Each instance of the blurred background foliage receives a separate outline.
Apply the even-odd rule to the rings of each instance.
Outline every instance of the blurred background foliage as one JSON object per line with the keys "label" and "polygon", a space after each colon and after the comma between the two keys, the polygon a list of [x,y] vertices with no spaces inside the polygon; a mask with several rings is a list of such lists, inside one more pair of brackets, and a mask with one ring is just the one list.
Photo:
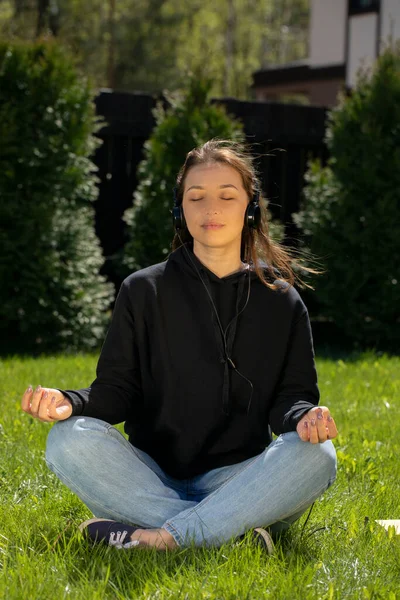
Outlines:
{"label": "blurred background foliage", "polygon": [[[92,158],[101,141],[95,135],[102,125],[93,106],[96,86],[163,92],[171,104],[167,110],[159,103],[155,112],[156,126],[144,146],[134,198],[124,217],[128,227],[128,240],[118,260],[122,275],[166,259],[172,239],[170,189],[188,150],[211,137],[244,138],[242,125],[208,99],[213,95],[251,96],[249,85],[252,70],[269,63],[280,63],[307,55],[306,44],[284,43],[285,35],[307,30],[308,2],[299,1],[265,2],[225,0],[217,13],[209,1],[180,4],[175,0],[125,0],[102,3],[98,0],[0,0],[0,84],[0,338],[7,341],[7,350],[93,349],[101,344],[110,315],[115,289],[99,273],[104,259],[95,233],[93,202],[98,197],[97,178]],[[326,166],[315,160],[308,165],[302,208],[293,218],[303,236],[300,249],[319,260],[326,273],[313,282],[316,292],[304,299],[316,317],[335,326],[358,345],[397,349],[399,337],[400,261],[397,224],[400,205],[400,45],[381,54],[372,72],[361,72],[352,94],[343,97],[329,115],[326,142],[331,156]],[[272,224],[271,234],[279,241],[281,228]]]}
{"label": "blurred background foliage", "polygon": [[212,81],[211,96],[231,96],[244,100],[252,98],[251,84],[253,71],[271,64],[281,64],[304,58],[308,55],[309,0],[219,0],[217,11],[214,0],[109,0],[0,0],[0,35],[3,40],[21,39],[32,40],[40,36],[52,36],[75,57],[77,66],[93,80],[94,86],[157,93],[164,88],[173,91],[186,86],[188,73],[195,72],[201,67]]}
{"label": "blurred background foliage", "polygon": [[96,116],[90,86],[77,72],[56,43],[34,43],[0,44],[0,332],[0,344],[9,351],[48,351],[57,349],[88,350],[97,346],[103,338],[109,319],[108,311],[115,287],[98,274],[104,258],[94,230],[94,210],[92,204],[98,194],[95,167],[90,158],[100,141],[94,135],[101,124]]}

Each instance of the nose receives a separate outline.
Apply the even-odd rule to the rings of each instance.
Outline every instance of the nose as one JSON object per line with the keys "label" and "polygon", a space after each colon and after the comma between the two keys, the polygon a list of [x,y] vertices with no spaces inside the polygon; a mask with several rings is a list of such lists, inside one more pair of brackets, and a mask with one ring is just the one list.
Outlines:
{"label": "nose", "polygon": [[205,214],[207,215],[220,213],[220,209],[217,198],[214,200],[211,196],[210,198],[206,200],[206,209]]}

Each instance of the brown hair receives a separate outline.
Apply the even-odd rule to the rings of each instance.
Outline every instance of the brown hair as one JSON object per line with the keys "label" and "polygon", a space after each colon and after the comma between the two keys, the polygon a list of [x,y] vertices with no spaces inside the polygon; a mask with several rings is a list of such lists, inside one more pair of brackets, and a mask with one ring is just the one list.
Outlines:
{"label": "brown hair", "polygon": [[[261,214],[260,225],[255,229],[244,224],[242,233],[241,250],[241,256],[244,260],[253,262],[256,273],[263,284],[274,290],[281,286],[272,283],[277,279],[285,281],[290,285],[298,284],[302,287],[314,288],[303,281],[293,270],[299,268],[309,273],[320,274],[321,272],[299,264],[302,259],[296,256],[297,251],[284,247],[270,238],[269,233],[267,202],[260,194],[259,202]],[[222,163],[230,166],[237,170],[242,177],[243,185],[249,198],[252,198],[256,189],[261,190],[253,159],[242,143],[223,139],[213,138],[201,146],[193,149],[187,154],[186,159],[177,176],[176,183],[176,195],[178,205],[182,204],[185,179],[190,168],[197,165],[215,163]],[[176,250],[182,243],[193,242],[193,237],[185,226],[179,233],[175,233],[172,243],[172,251]],[[265,276],[265,269],[260,264],[260,259],[267,263],[267,271],[272,278],[270,282]]]}

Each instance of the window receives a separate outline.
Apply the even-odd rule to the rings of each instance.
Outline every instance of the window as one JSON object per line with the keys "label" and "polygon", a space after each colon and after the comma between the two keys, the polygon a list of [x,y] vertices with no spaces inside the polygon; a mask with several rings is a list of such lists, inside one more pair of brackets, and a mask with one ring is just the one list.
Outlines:
{"label": "window", "polygon": [[358,14],[366,12],[379,12],[380,6],[380,0],[349,0],[349,14]]}

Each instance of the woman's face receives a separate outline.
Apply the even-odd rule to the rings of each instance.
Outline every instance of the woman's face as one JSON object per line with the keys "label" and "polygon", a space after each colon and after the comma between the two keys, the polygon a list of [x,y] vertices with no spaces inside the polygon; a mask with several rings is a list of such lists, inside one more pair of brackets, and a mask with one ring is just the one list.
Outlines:
{"label": "woman's face", "polygon": [[[243,185],[241,176],[237,170],[230,166],[220,163],[213,163],[204,165],[198,165],[190,168],[185,179],[182,205],[187,227],[194,240],[203,245],[215,247],[224,247],[237,241],[240,249],[241,238],[244,222],[244,216],[249,200]],[[210,222],[223,225],[217,228],[207,227]]]}

